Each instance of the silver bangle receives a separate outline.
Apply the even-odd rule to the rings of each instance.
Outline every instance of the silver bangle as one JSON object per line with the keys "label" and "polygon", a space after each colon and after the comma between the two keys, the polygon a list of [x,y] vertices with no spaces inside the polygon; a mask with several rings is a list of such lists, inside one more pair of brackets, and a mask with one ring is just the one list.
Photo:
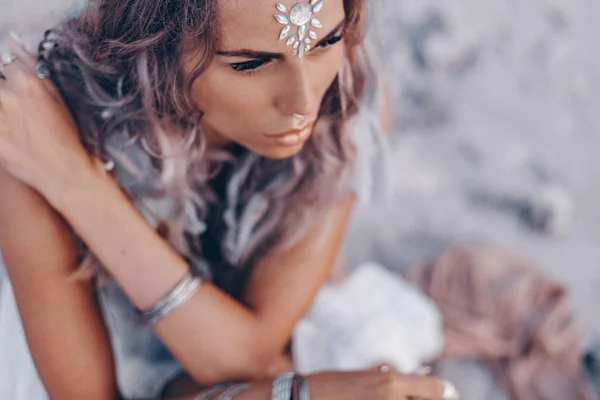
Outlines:
{"label": "silver bangle", "polygon": [[220,393],[232,386],[234,384],[228,383],[226,384],[219,384],[204,390],[193,399],[196,400],[214,400],[215,396]]}
{"label": "silver bangle", "polygon": [[299,400],[310,400],[310,390],[307,379],[303,376],[302,375],[298,375],[298,386]]}
{"label": "silver bangle", "polygon": [[177,308],[186,302],[198,291],[203,279],[195,277],[188,271],[183,278],[168,292],[151,307],[149,309],[142,311],[145,318],[150,324],[154,325]]}
{"label": "silver bangle", "polygon": [[250,387],[250,383],[227,383],[223,384],[219,384],[203,391],[193,399],[196,400],[232,400],[239,394],[243,391]]}
{"label": "silver bangle", "polygon": [[275,378],[272,385],[271,400],[291,400],[293,380],[295,374],[292,372],[287,372],[279,375]]}
{"label": "silver bangle", "polygon": [[235,396],[236,396],[246,389],[251,385],[247,383],[242,383],[240,384],[236,384],[230,387],[217,397],[217,400],[233,400]]}

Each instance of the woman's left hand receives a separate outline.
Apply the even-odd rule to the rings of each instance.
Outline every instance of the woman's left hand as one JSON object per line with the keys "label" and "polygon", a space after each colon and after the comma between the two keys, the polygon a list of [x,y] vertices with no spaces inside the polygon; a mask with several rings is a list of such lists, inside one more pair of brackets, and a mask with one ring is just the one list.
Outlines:
{"label": "woman's left hand", "polygon": [[37,76],[36,59],[14,40],[10,42],[11,52],[17,59],[5,67],[3,73],[6,79],[0,79],[0,166],[18,179],[31,186],[49,200],[59,197],[73,186],[83,183],[90,171],[97,170],[96,165],[83,146],[80,141],[77,127],[67,107],[56,89],[48,79],[41,79]]}

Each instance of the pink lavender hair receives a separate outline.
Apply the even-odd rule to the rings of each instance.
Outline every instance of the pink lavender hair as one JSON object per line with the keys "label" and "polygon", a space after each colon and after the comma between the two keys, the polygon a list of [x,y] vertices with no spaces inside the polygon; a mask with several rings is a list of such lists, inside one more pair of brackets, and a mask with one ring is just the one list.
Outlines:
{"label": "pink lavender hair", "polygon": [[[183,204],[191,199],[197,207],[200,218],[206,217],[209,202],[216,199],[206,183],[232,155],[206,150],[204,134],[198,125],[203,113],[194,107],[190,89],[194,81],[209,65],[215,52],[216,42],[217,0],[98,0],[79,16],[48,32],[40,45],[40,59],[48,68],[51,78],[60,90],[78,125],[82,142],[90,153],[106,160],[106,144],[114,134],[123,134],[142,145],[160,171],[160,184],[177,200],[178,212],[183,212]],[[256,261],[271,249],[291,243],[315,218],[309,218],[327,209],[344,193],[353,163],[355,150],[351,136],[345,132],[348,120],[357,113],[370,73],[369,64],[362,48],[365,0],[344,0],[346,15],[345,41],[346,57],[337,77],[323,98],[315,133],[300,153],[286,160],[258,159],[242,187],[242,198],[264,187],[277,171],[285,167],[293,171],[292,177],[282,188],[267,193],[272,206],[266,219],[261,222],[250,246],[240,261],[241,266]],[[199,63],[191,74],[183,75],[181,58],[193,51],[199,52]],[[177,228],[165,220],[158,232],[173,243]],[[86,261],[94,258],[89,253]]]}

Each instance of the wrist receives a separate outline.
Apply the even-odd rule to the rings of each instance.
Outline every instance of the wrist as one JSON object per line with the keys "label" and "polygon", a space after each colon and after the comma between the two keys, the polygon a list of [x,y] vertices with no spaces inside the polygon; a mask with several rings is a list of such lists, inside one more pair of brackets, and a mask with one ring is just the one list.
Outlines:
{"label": "wrist", "polygon": [[83,194],[95,191],[102,190],[102,187],[110,183],[111,178],[91,157],[88,162],[81,163],[68,174],[64,174],[54,179],[46,179],[44,183],[40,185],[38,190],[43,195],[53,208],[62,214],[69,208],[70,204]]}

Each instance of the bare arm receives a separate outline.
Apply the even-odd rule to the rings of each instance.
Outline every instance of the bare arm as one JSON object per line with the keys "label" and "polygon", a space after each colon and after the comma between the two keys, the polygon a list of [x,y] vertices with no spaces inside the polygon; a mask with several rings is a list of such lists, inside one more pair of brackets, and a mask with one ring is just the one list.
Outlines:
{"label": "bare arm", "polygon": [[[274,255],[263,262],[252,284],[262,290],[250,290],[253,309],[248,309],[211,284],[205,283],[193,298],[155,326],[156,332],[178,360],[197,382],[207,384],[228,380],[247,379],[264,376],[289,339],[293,326],[303,313],[333,264],[352,203],[351,198],[336,206],[330,214],[332,224],[321,224],[321,229],[326,229],[327,244],[308,258],[300,257],[308,248],[313,246],[311,235],[294,249]],[[113,180],[91,171],[83,183],[51,203],[69,222],[111,273],[137,307],[143,310],[152,304],[180,280],[187,268],[183,259],[148,226],[146,222],[130,203]],[[266,270],[274,275],[263,285],[256,283],[266,279]]]}
{"label": "bare arm", "polygon": [[51,398],[62,399],[111,399],[115,392],[115,382],[112,355],[104,328],[94,299],[93,290],[89,283],[67,279],[75,269],[75,244],[72,236],[60,218],[36,192],[10,176],[0,168],[0,247],[14,290],[24,328],[36,367]]}
{"label": "bare arm", "polygon": [[[0,245],[14,288],[30,346],[36,365],[51,398],[68,399],[110,399],[116,391],[113,366],[108,341],[94,300],[93,291],[89,284],[67,280],[75,269],[75,250],[73,237],[65,224],[40,195],[0,170],[0,182],[4,195],[0,200]],[[331,246],[326,246],[306,257],[307,249],[316,244],[306,239],[290,251],[272,254],[258,266],[247,291],[246,298],[257,315],[263,315],[267,318],[281,312],[281,320],[274,321],[269,328],[280,337],[279,345],[273,344],[275,353],[281,352],[295,322],[304,312],[316,290],[325,278],[335,259],[336,249],[342,236],[344,222],[353,201],[351,197],[335,207],[331,215],[332,221],[339,220],[342,224],[332,224]],[[252,389],[244,394],[243,398],[266,398],[270,392],[270,382],[253,384]],[[320,233],[314,230],[308,238]],[[280,268],[288,262],[291,268]],[[278,302],[268,301],[272,298],[278,298]],[[303,279],[297,279],[301,272]],[[300,282],[297,286],[290,282]],[[277,308],[270,310],[270,305]]]}
{"label": "bare arm", "polygon": [[290,338],[293,328],[297,322],[306,312],[319,289],[328,277],[337,260],[339,248],[344,235],[347,222],[355,200],[354,195],[350,195],[335,205],[318,225],[311,231],[294,247],[285,251],[275,252],[266,257],[257,267],[250,280],[245,295],[245,300],[268,327],[275,327],[279,331],[273,333],[274,346],[281,350]]}

